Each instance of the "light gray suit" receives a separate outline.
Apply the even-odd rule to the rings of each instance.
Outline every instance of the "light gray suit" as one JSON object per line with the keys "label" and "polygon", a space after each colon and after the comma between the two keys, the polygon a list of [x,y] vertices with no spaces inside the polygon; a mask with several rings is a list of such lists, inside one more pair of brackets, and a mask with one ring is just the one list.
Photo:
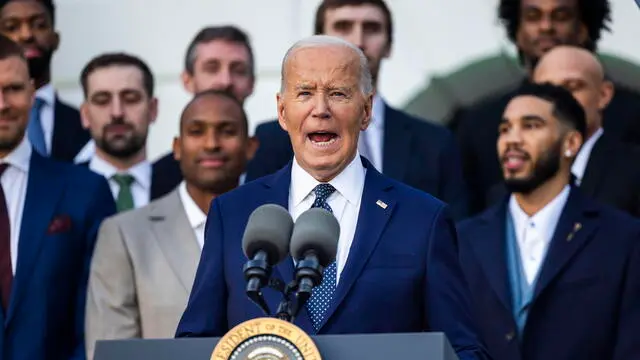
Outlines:
{"label": "light gray suit", "polygon": [[96,340],[132,338],[173,338],[179,321],[186,306],[200,257],[200,250],[195,233],[188,220],[177,189],[142,208],[121,213],[105,220],[100,229],[92,262],[88,290],[86,320],[86,345],[88,358],[92,360]]}

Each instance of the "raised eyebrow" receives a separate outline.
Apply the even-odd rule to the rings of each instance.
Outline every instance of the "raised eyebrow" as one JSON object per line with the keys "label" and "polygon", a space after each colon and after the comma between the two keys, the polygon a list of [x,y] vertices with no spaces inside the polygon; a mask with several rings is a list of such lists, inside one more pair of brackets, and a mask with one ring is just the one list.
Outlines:
{"label": "raised eyebrow", "polygon": [[523,121],[533,121],[546,122],[546,118],[545,120],[543,117],[536,115],[523,115],[520,119]]}
{"label": "raised eyebrow", "polygon": [[301,84],[303,85],[297,85],[295,86],[295,90],[311,90],[315,89],[315,87],[311,85],[305,84]]}

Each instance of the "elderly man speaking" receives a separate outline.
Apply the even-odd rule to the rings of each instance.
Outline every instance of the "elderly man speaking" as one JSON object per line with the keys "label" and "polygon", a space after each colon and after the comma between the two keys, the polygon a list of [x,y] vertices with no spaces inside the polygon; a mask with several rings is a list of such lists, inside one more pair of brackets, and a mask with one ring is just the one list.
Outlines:
{"label": "elderly man speaking", "polygon": [[[382,176],[366,159],[360,157],[357,150],[359,132],[367,128],[371,118],[373,90],[366,57],[358,48],[340,39],[326,36],[314,36],[299,41],[289,49],[283,61],[281,90],[277,97],[279,123],[289,134],[295,155],[289,165],[276,173],[249,183],[215,199],[208,215],[205,244],[188,305],[177,330],[177,337],[221,336],[240,322],[262,316],[259,308],[246,297],[243,265],[247,260],[241,246],[244,229],[252,212],[263,204],[278,204],[287,209],[294,220],[311,207],[320,207],[332,212],[339,222],[340,230],[336,260],[325,269],[322,284],[314,289],[307,305],[295,320],[295,324],[310,334],[388,333],[432,331],[443,331],[461,359],[489,359],[477,339],[469,308],[467,291],[458,262],[455,230],[446,205],[428,194]],[[274,275],[288,282],[293,276],[293,260],[288,258],[274,270]],[[275,310],[279,298],[265,290],[266,302]]]}

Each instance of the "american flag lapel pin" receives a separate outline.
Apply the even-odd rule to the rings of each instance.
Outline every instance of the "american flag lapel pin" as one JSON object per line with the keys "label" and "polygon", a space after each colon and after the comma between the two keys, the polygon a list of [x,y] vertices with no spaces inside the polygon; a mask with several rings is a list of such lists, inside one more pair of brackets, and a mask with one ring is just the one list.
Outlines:
{"label": "american flag lapel pin", "polygon": [[388,205],[384,202],[380,200],[377,200],[376,204],[383,209],[386,209]]}
{"label": "american flag lapel pin", "polygon": [[582,228],[582,224],[579,222],[578,222],[574,224],[574,227],[572,231],[568,236],[567,238],[567,242],[570,242],[578,231]]}

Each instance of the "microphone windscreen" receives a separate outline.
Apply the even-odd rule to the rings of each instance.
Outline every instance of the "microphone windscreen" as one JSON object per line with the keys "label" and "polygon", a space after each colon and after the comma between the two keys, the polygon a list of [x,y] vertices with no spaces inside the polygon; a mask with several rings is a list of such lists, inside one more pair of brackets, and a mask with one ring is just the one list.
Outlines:
{"label": "microphone windscreen", "polygon": [[290,251],[295,260],[299,260],[303,259],[307,251],[312,250],[315,252],[321,265],[325,267],[335,260],[340,232],[340,228],[339,223],[332,213],[321,208],[313,208],[306,211],[298,217],[295,223],[291,238]]}
{"label": "microphone windscreen", "polygon": [[267,204],[259,207],[252,212],[247,223],[242,241],[243,250],[248,259],[252,259],[259,250],[265,251],[268,255],[269,264],[272,266],[282,261],[288,254],[289,247],[293,226],[293,221],[288,211],[281,206],[274,204]]}

